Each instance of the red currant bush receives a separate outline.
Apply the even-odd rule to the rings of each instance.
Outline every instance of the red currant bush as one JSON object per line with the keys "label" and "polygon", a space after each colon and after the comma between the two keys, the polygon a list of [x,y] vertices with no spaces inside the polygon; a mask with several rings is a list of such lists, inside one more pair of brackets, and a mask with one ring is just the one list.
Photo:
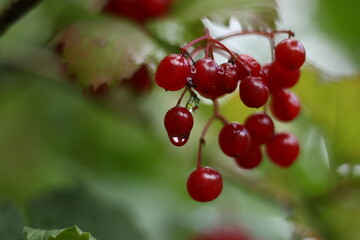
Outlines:
{"label": "red currant bush", "polygon": [[289,167],[295,161],[299,154],[300,149],[298,141],[296,137],[291,134],[287,133],[279,133],[275,135],[273,139],[266,144],[266,150],[269,157],[271,161],[278,165],[282,167]]}
{"label": "red currant bush", "polygon": [[187,181],[187,189],[189,194],[195,201],[202,202],[207,202],[212,201],[219,196],[221,192],[223,187],[223,183],[221,175],[217,171],[212,168],[208,167],[201,167],[192,172],[189,177]]}
{"label": "red currant bush", "polygon": [[182,146],[187,142],[191,132],[193,125],[193,119],[192,115],[186,108],[179,106],[175,106],[175,107],[169,110],[166,114],[164,120],[164,124],[170,140],[173,145],[178,146]]}
{"label": "red currant bush", "polygon": [[[180,49],[182,54],[172,54],[164,58],[159,64],[155,78],[158,85],[164,89],[174,91],[184,89],[175,107],[167,112],[164,122],[170,141],[176,146],[183,146],[187,141],[193,126],[192,112],[197,109],[199,100],[197,94],[211,100],[213,104],[213,112],[201,133],[197,161],[197,169],[190,174],[187,183],[187,191],[194,200],[201,202],[206,202],[214,200],[220,195],[223,185],[221,175],[215,170],[209,167],[202,167],[202,150],[205,144],[205,136],[210,126],[215,120],[219,120],[223,125],[218,135],[219,147],[224,154],[234,159],[238,167],[245,169],[253,169],[261,164],[263,154],[262,149],[265,144],[266,152],[272,162],[281,167],[288,167],[296,160],[300,148],[297,139],[289,133],[276,133],[273,120],[267,113],[267,104],[270,96],[270,109],[273,116],[278,120],[287,122],[296,118],[300,112],[300,102],[297,96],[286,89],[294,86],[298,82],[300,75],[300,68],[305,59],[305,52],[301,47],[301,43],[293,39],[287,39],[281,42],[273,50],[276,58],[269,64],[263,66],[248,54],[239,54],[230,50],[218,40],[211,37],[207,30],[206,35],[192,41]],[[219,98],[236,90],[238,85],[240,98],[243,104],[250,108],[257,108],[264,107],[264,111],[251,114],[245,119],[244,124],[236,122],[228,122],[220,112]],[[252,33],[265,36],[273,42],[275,33],[287,33],[290,38],[294,34],[289,31],[259,32],[246,31],[237,33],[240,35]],[[219,65],[215,60],[214,54],[219,52],[223,55],[228,54],[228,61]],[[180,106],[182,100],[186,93],[191,94],[185,108]],[[202,41],[207,41],[203,46],[199,46],[190,51],[190,47]],[[237,36],[237,34],[229,34],[218,38],[223,40],[229,37]],[[205,57],[201,58],[197,56],[203,50]]]}
{"label": "red currant bush", "polygon": [[156,83],[161,87],[167,90],[172,91],[176,91],[181,89],[187,84],[188,80],[191,76],[191,67],[188,61],[184,55],[180,54],[173,54],[166,56],[159,64],[155,76]]}

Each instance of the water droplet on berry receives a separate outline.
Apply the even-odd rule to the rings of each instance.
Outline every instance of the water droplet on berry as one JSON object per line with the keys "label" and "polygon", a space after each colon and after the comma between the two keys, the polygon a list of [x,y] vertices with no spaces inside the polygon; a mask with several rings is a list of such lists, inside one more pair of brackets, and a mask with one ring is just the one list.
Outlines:
{"label": "water droplet on berry", "polygon": [[170,141],[173,145],[178,146],[182,146],[188,141],[188,137],[186,136],[169,136]]}
{"label": "water droplet on berry", "polygon": [[192,113],[197,111],[199,106],[200,100],[196,95],[192,95],[186,105],[186,107],[189,111],[190,112]]}

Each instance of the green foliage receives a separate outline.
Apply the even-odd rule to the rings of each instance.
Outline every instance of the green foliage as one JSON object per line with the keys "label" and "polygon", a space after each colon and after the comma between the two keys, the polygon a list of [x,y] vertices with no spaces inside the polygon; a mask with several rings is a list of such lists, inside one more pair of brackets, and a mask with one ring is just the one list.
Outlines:
{"label": "green foliage", "polygon": [[[290,169],[284,170],[273,165],[266,158],[258,169],[250,172],[239,170],[232,160],[220,153],[217,141],[217,131],[209,132],[204,153],[205,162],[219,169],[224,177],[224,192],[219,199],[206,205],[192,202],[187,194],[185,185],[187,174],[193,170],[201,127],[209,115],[209,108],[201,102],[192,136],[186,147],[174,149],[169,143],[162,125],[164,113],[176,100],[178,93],[164,92],[156,89],[147,97],[136,99],[125,96],[124,92],[114,91],[107,100],[95,102],[82,97],[81,88],[65,80],[58,66],[64,61],[68,63],[68,68],[82,86],[99,85],[105,82],[115,86],[124,78],[128,78],[144,63],[153,66],[167,52],[176,52],[181,45],[202,35],[204,31],[201,18],[208,18],[215,23],[225,24],[231,16],[239,19],[243,27],[258,29],[274,28],[279,15],[275,0],[207,0],[178,0],[169,15],[161,19],[151,21],[142,26],[120,19],[101,16],[99,0],[47,0],[14,25],[0,40],[0,198],[8,198],[24,208],[20,211],[12,204],[0,202],[0,240],[22,240],[21,231],[24,225],[35,228],[24,228],[28,240],[58,240],[95,239],[76,227],[66,228],[75,225],[102,240],[129,239],[185,240],[194,233],[221,224],[240,223],[260,239],[289,240],[297,229],[289,219],[330,239],[352,240],[358,236],[359,208],[358,175],[342,177],[336,171],[343,163],[348,163],[353,173],[360,160],[359,141],[360,103],[360,77],[354,76],[334,82],[322,82],[316,69],[304,69],[301,80],[294,90],[299,94],[303,107],[302,115],[291,124],[275,123],[278,131],[286,130],[295,134],[301,142],[301,154],[298,160]],[[351,26],[355,13],[344,16],[344,9],[349,8],[345,13],[355,11],[357,4],[338,4],[322,1],[322,18],[330,20],[326,28],[344,41],[349,49],[354,49],[359,35],[356,28],[351,31],[341,25]],[[231,121],[241,121],[252,111],[242,106],[237,93],[222,102],[221,111]],[[53,52],[55,43],[60,40],[65,43],[62,59],[57,58]],[[337,8],[343,14],[335,15]],[[353,57],[359,54],[354,50]]]}
{"label": "green foliage", "polygon": [[29,227],[25,227],[24,232],[26,236],[27,240],[97,240],[93,237],[92,237],[90,233],[84,233],[76,226],[70,228],[58,230],[49,230],[49,231],[30,228]]}
{"label": "green foliage", "polygon": [[360,2],[355,0],[347,0],[343,1],[331,0],[320,0],[318,8],[322,10],[316,15],[316,19],[323,29],[327,31],[332,37],[334,39],[341,43],[343,47],[347,49],[351,53],[350,56],[356,60],[359,66],[360,60],[360,49],[358,48],[358,44],[360,41],[360,28],[356,26],[360,21],[360,16],[358,12],[360,8]]}
{"label": "green foliage", "polygon": [[0,240],[24,240],[24,236],[20,233],[24,225],[24,223],[21,218],[20,214],[11,202],[0,201]]}
{"label": "green foliage", "polygon": [[[143,239],[139,230],[133,222],[126,207],[119,204],[115,205],[114,203],[104,200],[101,196],[97,196],[90,191],[85,187],[81,187],[72,190],[68,189],[53,192],[45,196],[39,198],[31,202],[28,208],[28,215],[33,227],[44,229],[57,229],[69,225],[76,225],[83,229],[89,230],[95,236],[100,239],[107,240],[114,239],[114,235],[119,239],[132,239],[134,240]],[[60,237],[55,239],[64,239],[59,236]]]}
{"label": "green foliage", "polygon": [[247,0],[225,0],[221,1],[213,0],[204,1],[200,0],[184,0],[182,1],[177,1],[175,7],[174,5],[173,17],[179,19],[198,19],[206,17],[218,22],[226,22],[230,17],[234,17],[240,20],[243,25],[248,27],[263,28],[269,27],[274,29],[277,18],[276,2],[272,0],[261,0],[257,1]]}
{"label": "green foliage", "polygon": [[126,21],[101,19],[100,20],[78,23],[66,29],[62,34],[60,42],[64,44],[63,60],[67,63],[69,74],[74,76],[81,85],[86,86],[92,85],[96,88],[106,82],[109,86],[117,84],[122,80],[131,77],[141,64],[149,61],[149,56],[154,49],[154,45],[149,37],[148,37],[133,24]]}
{"label": "green foliage", "polygon": [[178,46],[190,41],[204,34],[203,24],[202,26],[200,19],[205,18],[209,18],[215,22],[221,23],[225,23],[232,17],[238,18],[244,28],[250,27],[256,29],[274,29],[276,20],[278,19],[277,6],[275,0],[262,0],[258,1],[244,0],[224,0],[220,1],[216,0],[209,0],[205,1],[201,0],[181,0],[175,2],[172,13],[168,18],[160,21],[150,22],[149,27],[150,29],[155,36],[168,44]]}
{"label": "green foliage", "polygon": [[302,77],[302,80],[296,88],[296,90],[305,106],[310,111],[311,117],[324,132],[329,140],[329,142],[332,146],[332,150],[334,155],[334,168],[344,163],[349,163],[354,164],[360,162],[360,151],[358,144],[360,141],[360,128],[358,123],[360,122],[360,111],[358,104],[360,101],[360,78],[358,77],[343,79],[337,81],[327,82],[317,80],[320,78],[316,71],[305,71]]}

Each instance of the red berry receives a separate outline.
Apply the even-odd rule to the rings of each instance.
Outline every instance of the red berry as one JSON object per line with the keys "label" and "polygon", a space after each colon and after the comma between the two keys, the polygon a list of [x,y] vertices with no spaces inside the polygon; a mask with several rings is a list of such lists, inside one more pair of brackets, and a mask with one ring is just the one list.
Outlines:
{"label": "red berry", "polygon": [[152,81],[150,77],[148,69],[146,65],[142,65],[134,74],[130,79],[127,79],[122,82],[122,84],[128,87],[136,94],[143,94],[147,93],[151,90],[152,86]]}
{"label": "red berry", "polygon": [[246,154],[242,156],[238,156],[235,160],[238,166],[245,169],[251,169],[257,167],[261,162],[262,158],[262,154],[259,146],[257,145],[252,145],[250,149]]}
{"label": "red berry", "polygon": [[194,237],[190,239],[193,240],[254,240],[254,238],[252,237],[246,232],[242,229],[236,226],[232,226],[228,224],[230,223],[225,223],[225,225],[223,226],[216,227],[214,228],[197,235]]}
{"label": "red berry", "polygon": [[231,157],[235,157],[239,156],[244,155],[249,151],[251,142],[250,137],[250,135],[247,129],[242,125],[234,122],[235,123],[229,123],[224,126],[220,131],[218,139],[221,150],[227,155]]}
{"label": "red berry", "polygon": [[145,11],[148,17],[151,18],[159,17],[164,15],[168,12],[173,0],[142,0]]}
{"label": "red berry", "polygon": [[268,89],[264,83],[264,80],[260,77],[249,76],[242,80],[240,84],[240,97],[243,103],[247,106],[251,108],[258,108],[266,104],[269,94]]}
{"label": "red berry", "polygon": [[89,96],[95,99],[99,99],[103,98],[109,93],[110,89],[107,83],[104,83],[96,87],[93,85],[92,85],[87,88],[86,88],[83,90],[85,95],[88,96]]}
{"label": "red berry", "polygon": [[265,84],[268,88],[269,93],[275,94],[277,91],[283,89],[280,86],[272,81],[269,80],[269,72],[271,65],[272,64],[265,64],[262,68],[261,73],[260,71],[260,75],[264,80]]}
{"label": "red berry", "polygon": [[294,93],[287,90],[279,90],[273,95],[270,106],[271,106],[271,110],[273,114],[278,120],[283,121],[290,121],[296,118],[300,112],[301,108],[300,102],[298,98]]}
{"label": "red berry", "polygon": [[184,55],[178,54],[170,54],[163,59],[159,64],[156,72],[155,79],[158,85],[166,90],[173,91],[177,91],[186,86],[188,80],[191,76],[191,67],[188,61]]}
{"label": "red berry", "polygon": [[186,108],[179,106],[175,106],[175,107],[171,109],[167,112],[165,116],[164,121],[165,128],[168,134],[168,136],[172,144],[176,146],[182,146],[187,142],[191,132],[193,125],[193,119],[192,115]]}
{"label": "red berry", "polygon": [[288,167],[295,161],[299,154],[300,147],[298,141],[294,135],[287,133],[279,133],[275,135],[273,139],[266,144],[266,150],[269,157],[271,161],[278,165],[282,167]]}
{"label": "red berry", "polygon": [[128,18],[138,22],[143,22],[148,18],[142,6],[141,1],[137,0],[108,0],[106,5],[104,6],[103,10],[104,12]]}
{"label": "red berry", "polygon": [[277,62],[273,62],[269,70],[268,80],[272,83],[277,85],[281,88],[290,88],[294,86],[298,81],[300,76],[300,71],[299,69],[291,70],[287,70],[282,68]]}
{"label": "red berry", "polygon": [[225,93],[232,93],[236,89],[240,78],[239,77],[238,71],[236,67],[236,66],[231,63],[224,63],[219,66],[220,70],[220,74],[222,79],[222,89],[223,89]]}
{"label": "red berry", "polygon": [[247,69],[251,71],[248,73],[252,76],[258,76],[260,72],[261,68],[261,66],[258,61],[254,59],[254,58],[247,54],[239,54],[238,57],[237,62],[238,60],[238,65],[240,65],[244,64],[247,68]]}
{"label": "red berry", "polygon": [[211,58],[204,58],[197,61],[194,66],[195,68],[195,72],[193,75],[192,82],[196,91],[197,91],[203,96],[212,99],[214,99],[226,93],[222,90],[222,77],[221,77],[218,64]]}
{"label": "red berry", "polygon": [[108,0],[106,5],[104,6],[103,11],[109,13],[123,17],[126,17],[135,21],[142,23],[151,18],[156,18],[162,16],[168,12],[171,4],[173,0]]}
{"label": "red berry", "polygon": [[187,181],[187,189],[190,196],[195,200],[199,202],[206,202],[211,201],[217,198],[220,194],[222,190],[223,186],[222,178],[220,174],[215,170],[209,167],[201,167],[192,172],[189,177]]}
{"label": "red berry", "polygon": [[255,113],[251,115],[246,119],[244,124],[246,128],[249,132],[251,136],[252,145],[256,144],[259,145],[265,143],[271,139],[273,137],[274,133],[274,125],[272,120],[267,114],[261,113]]}
{"label": "red berry", "polygon": [[304,47],[301,42],[295,39],[291,38],[281,41],[275,48],[275,56],[276,62],[278,62],[281,67],[288,70],[294,70],[298,69],[302,66],[305,61],[305,51]]}

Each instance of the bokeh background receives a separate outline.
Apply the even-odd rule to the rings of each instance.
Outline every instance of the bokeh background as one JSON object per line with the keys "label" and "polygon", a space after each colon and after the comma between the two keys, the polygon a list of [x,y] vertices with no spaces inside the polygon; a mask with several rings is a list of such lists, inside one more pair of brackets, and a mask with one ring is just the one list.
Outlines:
{"label": "bokeh background", "polygon": [[[302,1],[290,0],[220,0],[176,0],[168,16],[139,25],[128,20],[100,13],[104,0],[45,0],[9,28],[0,38],[0,240],[32,239],[22,234],[24,226],[45,230],[66,228],[76,225],[99,240],[121,239],[178,240],[192,239],[207,232],[235,232],[240,240],[254,239],[263,240],[317,239],[357,240],[360,235],[360,78],[359,72],[360,54],[359,2],[355,0],[306,0]],[[154,85],[151,90],[140,94],[133,94],[129,88],[113,86],[105,97],[93,99],[84,94],[82,87],[104,81],[111,81],[113,75],[128,77],[143,63],[148,64],[152,76],[159,60],[167,54],[178,51],[178,47],[204,33],[204,24],[213,36],[247,27],[260,28],[266,26],[292,30],[307,50],[307,61],[302,70],[301,79],[294,90],[300,97],[303,106],[301,115],[293,122],[285,124],[276,121],[276,131],[289,131],[299,138],[301,145],[301,155],[290,169],[279,169],[265,158],[259,168],[249,171],[239,169],[232,160],[222,154],[217,144],[217,133],[222,125],[215,123],[207,135],[203,162],[218,169],[224,180],[224,190],[217,200],[207,203],[199,203],[192,200],[186,192],[186,178],[195,167],[199,135],[211,111],[211,106],[202,99],[196,115],[194,129],[186,146],[177,148],[170,144],[163,126],[163,117],[167,110],[175,105],[180,92],[166,92]],[[267,39],[250,36],[233,39],[225,43],[232,49],[251,54],[263,64],[271,61]],[[252,110],[244,108],[235,92],[221,101],[221,112],[231,121],[242,121]],[[64,37],[71,42],[61,57],[55,51],[57,44]],[[111,40],[111,48],[104,50],[101,46],[102,39]],[[11,0],[0,0],[0,12],[5,10]],[[71,74],[65,73],[64,59],[68,61]],[[101,41],[98,45],[91,44],[95,39]]]}

